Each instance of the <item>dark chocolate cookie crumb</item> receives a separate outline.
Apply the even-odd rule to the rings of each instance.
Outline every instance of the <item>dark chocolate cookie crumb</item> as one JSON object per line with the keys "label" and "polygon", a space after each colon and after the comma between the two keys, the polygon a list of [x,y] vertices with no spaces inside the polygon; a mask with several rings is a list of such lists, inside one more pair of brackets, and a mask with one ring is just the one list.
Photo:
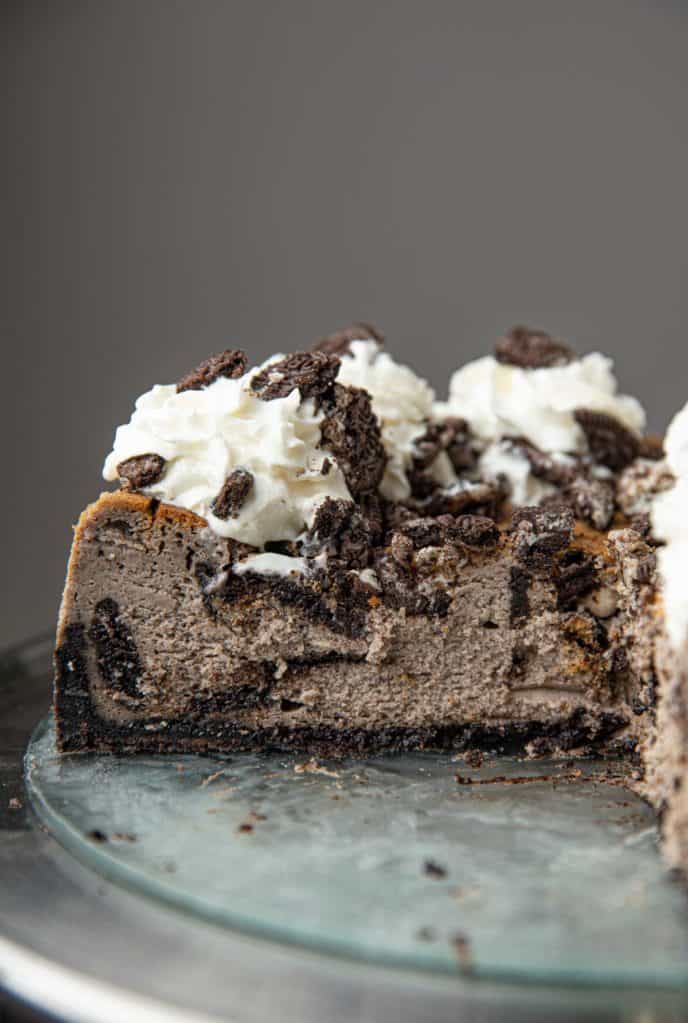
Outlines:
{"label": "dark chocolate cookie crumb", "polygon": [[426,876],[439,880],[444,879],[448,876],[448,871],[442,866],[432,859],[429,859],[424,862],[423,871]]}
{"label": "dark chocolate cookie crumb", "polygon": [[359,340],[374,340],[381,348],[384,344],[384,334],[372,325],[365,322],[358,322],[321,338],[313,344],[312,351],[321,352],[332,355],[343,355],[350,351],[351,342]]}
{"label": "dark chocolate cookie crumb", "polygon": [[470,547],[492,547],[497,544],[499,537],[499,531],[493,520],[485,516],[467,514],[454,517],[442,516],[440,520],[444,525],[447,538],[452,542],[458,542]]}
{"label": "dark chocolate cookie crumb", "polygon": [[381,540],[381,524],[377,523],[373,514],[366,516],[364,508],[356,506],[353,502],[333,499],[328,497],[318,507],[313,524],[309,530],[304,541],[302,550],[306,556],[312,557],[322,552],[342,563],[348,569],[364,569],[370,564],[371,550]]}
{"label": "dark chocolate cookie crumb", "polygon": [[497,481],[481,482],[460,481],[459,485],[453,487],[449,490],[437,490],[425,501],[420,503],[423,514],[461,516],[468,514],[483,516],[496,519],[500,508],[507,496],[507,488],[503,479]]}
{"label": "dark chocolate cookie crumb", "polygon": [[524,438],[520,437],[506,438],[504,443],[527,459],[533,476],[557,486],[565,485],[573,479],[576,473],[578,466],[577,460],[572,459],[564,461],[557,459],[550,454],[542,451]]}
{"label": "dark chocolate cookie crumb", "polygon": [[424,433],[414,441],[414,456],[407,475],[413,497],[420,500],[428,499],[440,486],[429,473],[430,468],[441,453],[445,452],[457,474],[472,468],[477,464],[478,452],[471,442],[469,426],[464,419],[449,417],[443,421],[427,423]]}
{"label": "dark chocolate cookie crumb", "polygon": [[455,417],[450,417],[438,422],[429,422],[424,433],[414,441],[414,464],[419,469],[428,469],[441,452],[446,452],[455,470],[459,472],[475,467],[478,457],[477,450],[472,446],[469,426],[465,420]]}
{"label": "dark chocolate cookie crumb", "polygon": [[201,390],[208,386],[221,377],[233,379],[242,376],[247,370],[247,356],[243,351],[236,349],[229,349],[220,353],[214,354],[202,362],[192,371],[183,377],[176,385],[177,394],[189,390]]}
{"label": "dark chocolate cookie crumb", "polygon": [[510,570],[510,622],[512,626],[521,624],[528,616],[530,608],[528,591],[532,580],[530,573],[518,566],[512,566]]}
{"label": "dark chocolate cookie crumb", "polygon": [[113,598],[107,597],[99,601],[95,607],[88,635],[96,650],[96,656],[99,673],[106,685],[131,697],[139,698],[139,681],[142,671],[142,665],[134,638],[128,624],[121,615],[119,606]]}
{"label": "dark chocolate cookie crumb", "polygon": [[335,356],[319,352],[297,352],[286,356],[281,360],[270,365],[251,379],[251,388],[264,402],[288,396],[297,387],[302,399],[314,398],[318,406],[326,397],[331,399],[335,380],[339,370],[340,360]]}
{"label": "dark chocolate cookie crumb", "polygon": [[438,546],[443,542],[444,532],[442,525],[437,519],[430,517],[417,517],[403,524],[400,528],[401,534],[409,538],[413,545],[414,549],[418,550],[432,546]]}
{"label": "dark chocolate cookie crumb", "polygon": [[564,493],[577,517],[591,525],[596,529],[602,531],[608,528],[613,518],[615,507],[615,489],[612,481],[579,476],[566,487]]}
{"label": "dark chocolate cookie crumb", "polygon": [[161,456],[153,453],[148,453],[127,459],[117,465],[117,471],[122,488],[128,490],[139,490],[152,485],[162,477],[166,462]]}
{"label": "dark chocolate cookie crumb", "polygon": [[639,439],[618,420],[611,415],[583,408],[574,410],[574,418],[584,432],[592,455],[596,462],[616,471],[620,471],[636,458],[640,449]]}
{"label": "dark chocolate cookie crumb", "polygon": [[500,363],[528,369],[547,368],[562,366],[575,360],[576,356],[569,346],[562,342],[553,338],[547,333],[522,326],[515,326],[503,337],[498,340],[495,347],[495,358]]}
{"label": "dark chocolate cookie crumb", "polygon": [[334,456],[345,477],[349,489],[355,497],[376,491],[384,473],[387,457],[382,443],[379,423],[372,409],[369,394],[362,389],[335,384],[332,403],[321,425],[321,442]]}
{"label": "dark chocolate cookie crumb", "polygon": [[544,568],[550,565],[554,557],[569,545],[574,527],[574,517],[570,508],[562,503],[547,506],[527,507],[519,509],[512,515],[510,530],[514,535],[514,545],[518,558],[527,566],[533,568]]}
{"label": "dark chocolate cookie crumb", "polygon": [[559,610],[564,610],[573,606],[578,599],[592,590],[598,584],[599,579],[594,560],[582,551],[575,549],[568,552],[563,556],[555,574],[554,579],[557,595],[557,602]]}
{"label": "dark chocolate cookie crumb", "polygon": [[254,477],[248,470],[241,468],[236,468],[227,478],[222,488],[211,504],[211,510],[216,517],[224,520],[237,516],[253,490],[254,482]]}

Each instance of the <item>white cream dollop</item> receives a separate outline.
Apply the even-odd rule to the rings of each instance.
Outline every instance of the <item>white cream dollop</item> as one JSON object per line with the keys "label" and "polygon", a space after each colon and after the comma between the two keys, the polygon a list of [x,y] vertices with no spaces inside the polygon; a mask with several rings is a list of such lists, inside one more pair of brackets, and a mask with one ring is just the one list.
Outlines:
{"label": "white cream dollop", "polygon": [[688,637],[688,403],[673,419],[667,431],[664,444],[667,466],[676,477],[675,486],[657,495],[652,506],[651,515],[653,534],[667,544],[657,551],[659,572],[662,584],[666,629],[671,643],[676,651],[681,651]]}
{"label": "white cream dollop", "polygon": [[[110,481],[118,479],[117,464],[135,456],[155,452],[167,461],[161,479],[144,489],[145,494],[191,511],[205,519],[216,534],[259,547],[271,540],[294,539],[311,524],[318,506],[327,498],[351,500],[346,481],[332,454],[320,445],[320,424],[325,413],[316,410],[312,399],[302,400],[297,389],[285,397],[264,402],[251,391],[250,381],[262,366],[237,379],[219,378],[203,390],[188,390],[177,393],[175,385],[157,385],[139,398],[129,424],[118,427],[112,451],[105,461],[103,476]],[[223,520],[210,510],[228,475],[236,468],[243,468],[253,475],[253,489],[237,515]],[[332,466],[324,476],[322,470],[326,456]]]}
{"label": "white cream dollop", "polygon": [[448,402],[435,404],[435,412],[437,416],[456,415],[467,420],[474,434],[487,442],[510,436],[524,437],[545,452],[585,452],[585,437],[573,414],[576,409],[583,408],[606,413],[615,417],[633,432],[640,434],[645,426],[645,411],[634,397],[619,394],[612,361],[601,353],[591,353],[564,366],[534,369],[527,369],[499,363],[493,356],[480,358],[457,370],[451,378]]}
{"label": "white cream dollop", "polygon": [[615,417],[636,434],[641,434],[645,424],[645,411],[634,397],[619,394],[611,360],[600,353],[592,353],[560,367],[528,369],[499,363],[492,355],[478,359],[457,370],[451,378],[448,402],[436,402],[433,410],[436,418],[454,416],[464,418],[484,448],[478,464],[478,472],[488,478],[504,475],[510,484],[512,500],[519,504],[536,504],[554,489],[533,476],[527,458],[500,443],[505,438],[523,437],[542,451],[561,457],[567,454],[583,453],[588,449],[584,434],[574,417],[574,410],[583,408],[606,413]]}
{"label": "white cream dollop", "polygon": [[[340,383],[365,389],[371,396],[372,408],[380,423],[382,439],[388,458],[386,469],[380,488],[382,495],[390,500],[403,501],[410,497],[411,491],[406,473],[413,460],[416,441],[425,433],[427,422],[432,416],[435,393],[430,384],[408,367],[397,362],[372,339],[351,341],[348,352],[341,355],[341,364],[337,378]],[[457,479],[445,454],[441,454],[429,468],[429,475],[442,485],[450,484]]]}

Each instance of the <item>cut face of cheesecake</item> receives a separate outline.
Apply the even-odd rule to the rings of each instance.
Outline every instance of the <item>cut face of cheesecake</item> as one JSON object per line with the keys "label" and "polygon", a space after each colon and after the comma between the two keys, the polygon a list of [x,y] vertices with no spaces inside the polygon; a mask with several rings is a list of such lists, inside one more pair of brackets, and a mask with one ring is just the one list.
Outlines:
{"label": "cut face of cheesecake", "polygon": [[681,804],[686,742],[685,683],[666,624],[654,509],[676,491],[679,457],[665,461],[661,442],[643,436],[644,414],[635,399],[618,394],[609,361],[597,354],[578,359],[567,345],[539,331],[516,328],[498,342],[494,354],[456,371],[447,402],[437,402],[429,384],[385,353],[381,334],[363,323],[324,338],[311,351],[276,357],[250,371],[244,354],[232,349],[208,360],[176,385],[155,388],[140,398],[131,422],[119,430],[104,475],[121,485],[85,509],[76,529],[58,627],[55,696],[58,741],[63,751],[171,752],[288,749],[335,755],[407,749],[517,748],[531,753],[604,751],[629,758],[650,799],[666,807],[672,862],[680,863],[688,842],[688,810]]}
{"label": "cut face of cheesecake", "polygon": [[269,746],[335,752],[533,742],[536,748],[634,747],[654,695],[650,647],[637,623],[652,603],[654,553],[637,532],[627,528],[605,536],[574,522],[569,510],[544,511],[496,524],[486,517],[467,514],[452,519],[408,518],[372,549],[374,568],[353,568],[335,559],[323,569],[274,552],[246,555],[235,542],[215,536],[200,518],[134,493],[107,494],[85,511],[78,526],[60,627],[57,702],[60,741],[64,749],[188,750],[254,749]]}

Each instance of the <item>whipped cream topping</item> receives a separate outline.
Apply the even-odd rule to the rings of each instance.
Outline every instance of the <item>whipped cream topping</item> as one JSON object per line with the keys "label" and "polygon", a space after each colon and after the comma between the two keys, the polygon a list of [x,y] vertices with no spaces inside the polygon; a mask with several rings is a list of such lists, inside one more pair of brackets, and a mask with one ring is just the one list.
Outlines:
{"label": "whipped cream topping", "polygon": [[[341,354],[341,364],[337,379],[340,383],[365,389],[370,395],[373,410],[380,422],[382,439],[389,460],[379,489],[383,496],[394,501],[405,501],[412,495],[406,473],[413,460],[416,442],[425,432],[427,421],[432,417],[435,393],[430,384],[408,367],[397,362],[372,339],[351,341],[348,351]],[[442,484],[451,484],[456,478],[447,456],[442,453],[429,468],[429,475]]]}
{"label": "whipped cream topping", "polygon": [[478,359],[457,370],[451,378],[448,402],[435,402],[434,415],[438,418],[456,416],[467,420],[472,431],[486,447],[477,468],[488,478],[501,474],[507,477],[512,490],[512,499],[518,503],[533,504],[552,492],[552,488],[533,477],[527,459],[516,452],[507,450],[498,442],[505,437],[523,437],[544,452],[562,455],[587,452],[587,442],[584,434],[574,417],[574,410],[583,408],[606,413],[614,417],[636,434],[641,434],[645,425],[645,412],[635,397],[619,394],[612,361],[599,353],[593,353],[559,367],[528,369],[500,363],[492,355]]}
{"label": "whipped cream topping", "polygon": [[612,370],[612,360],[599,353],[592,353],[561,367],[529,369],[499,363],[492,355],[473,361],[454,373],[451,379],[448,403],[436,403],[435,411],[438,416],[455,415],[466,419],[476,436],[487,441],[497,440],[505,436],[524,437],[545,452],[586,452],[586,438],[572,415],[577,408],[584,408],[612,415],[633,432],[640,434],[645,427],[645,415],[642,406],[634,397],[618,394],[618,385]]}
{"label": "whipped cream topping", "polygon": [[[294,539],[312,524],[318,506],[327,498],[351,500],[349,489],[333,455],[321,445],[320,425],[325,413],[316,410],[312,399],[302,400],[297,389],[285,397],[265,402],[249,389],[252,377],[276,358],[236,379],[220,377],[204,389],[176,392],[176,385],[157,385],[139,398],[129,424],[118,427],[112,452],[106,459],[102,475],[111,482],[118,479],[117,465],[132,457],[154,452],[167,461],[161,479],[142,490],[148,495],[189,510],[204,518],[216,534],[259,547],[271,540]],[[238,467],[249,471],[254,481],[248,498],[236,514],[223,520],[212,513],[212,504],[230,473]],[[322,473],[325,458],[330,462],[329,472]]]}
{"label": "whipped cream topping", "polygon": [[686,510],[688,506],[688,404],[673,418],[665,438],[666,465],[676,478],[675,485],[657,496],[652,504],[651,517],[654,536],[667,543],[657,551],[659,571],[663,586],[663,595],[665,614],[665,626],[672,646],[678,651],[682,649],[688,637],[688,520]]}

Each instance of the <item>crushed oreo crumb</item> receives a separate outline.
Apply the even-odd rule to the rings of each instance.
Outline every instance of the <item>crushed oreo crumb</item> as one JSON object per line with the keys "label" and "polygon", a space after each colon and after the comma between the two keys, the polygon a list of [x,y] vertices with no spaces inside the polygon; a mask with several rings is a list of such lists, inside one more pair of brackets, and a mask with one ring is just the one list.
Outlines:
{"label": "crushed oreo crumb", "polygon": [[362,389],[335,384],[333,395],[333,400],[321,425],[322,445],[332,453],[344,475],[350,491],[355,497],[376,491],[384,473],[387,457],[382,443],[379,423],[372,409],[369,394]]}
{"label": "crushed oreo crumb", "polygon": [[375,509],[371,507],[368,515],[366,506],[357,506],[352,502],[327,497],[318,507],[314,521],[303,542],[302,553],[311,558],[322,552],[326,552],[330,559],[336,559],[349,569],[363,569],[369,565],[372,548],[381,542],[381,523],[375,515]]}
{"label": "crushed oreo crumb", "polygon": [[466,482],[448,489],[434,491],[428,499],[421,503],[423,514],[461,516],[469,514],[489,517],[495,519],[507,495],[507,490],[503,478],[497,481]]}
{"label": "crushed oreo crumb", "polygon": [[318,405],[326,398],[331,398],[334,384],[341,361],[335,356],[319,352],[297,352],[286,356],[281,360],[271,364],[251,379],[251,388],[264,402],[288,396],[297,387],[302,399],[314,398]]}
{"label": "crushed oreo crumb", "polygon": [[566,488],[564,492],[569,501],[576,516],[600,531],[607,530],[612,520],[615,509],[615,491],[613,483],[608,480],[602,480],[584,476],[578,476]]}
{"label": "crushed oreo crumb", "polygon": [[454,468],[457,473],[473,468],[478,460],[478,453],[471,443],[471,436],[468,424],[465,420],[455,417],[449,417],[441,421],[428,423],[425,432],[414,441],[414,464],[417,469],[428,469],[441,452],[446,452]]}
{"label": "crushed oreo crumb", "polygon": [[439,880],[444,879],[448,876],[448,870],[434,860],[429,859],[424,862],[423,871],[426,876]]}
{"label": "crushed oreo crumb", "polygon": [[574,526],[574,517],[570,508],[563,504],[520,508],[512,515],[510,530],[514,535],[514,547],[519,560],[529,567],[540,568],[549,566],[555,556],[565,549],[570,543]]}
{"label": "crushed oreo crumb", "polygon": [[599,583],[599,579],[594,560],[582,551],[575,549],[568,552],[563,556],[555,574],[554,579],[557,595],[558,609],[563,610],[569,608],[574,604],[576,600],[585,595]]}
{"label": "crushed oreo crumb", "polygon": [[638,456],[640,445],[639,439],[617,419],[605,413],[583,408],[575,409],[574,418],[584,432],[592,455],[596,462],[616,471],[623,469]]}
{"label": "crushed oreo crumb", "polygon": [[527,459],[533,476],[557,486],[565,485],[573,479],[577,470],[577,461],[572,458],[563,461],[543,451],[522,437],[515,437],[504,440],[507,445]]}
{"label": "crushed oreo crumb", "polygon": [[400,530],[401,534],[411,540],[414,549],[419,550],[431,546],[439,546],[444,540],[444,531],[442,525],[437,519],[430,517],[417,517],[401,525]]}
{"label": "crushed oreo crumb", "polygon": [[512,626],[521,624],[528,616],[530,608],[528,591],[532,580],[530,573],[518,566],[510,566],[510,622]]}
{"label": "crushed oreo crumb", "polygon": [[498,340],[495,347],[495,358],[500,363],[528,369],[547,368],[562,366],[574,361],[576,356],[569,346],[544,332],[530,329],[524,326],[515,326],[503,337]]}
{"label": "crushed oreo crumb", "polygon": [[221,490],[211,504],[211,510],[216,517],[224,520],[237,516],[251,493],[254,485],[254,477],[247,469],[238,468],[229,474]]}
{"label": "crushed oreo crumb", "polygon": [[159,454],[148,453],[127,459],[117,465],[117,471],[122,488],[128,490],[139,490],[152,485],[162,477],[166,462]]}
{"label": "crushed oreo crumb", "polygon": [[384,334],[372,325],[365,322],[358,322],[321,338],[313,344],[312,351],[321,352],[332,355],[341,355],[349,352],[351,343],[358,340],[374,340],[381,348],[384,344]]}
{"label": "crushed oreo crumb", "polygon": [[243,375],[247,368],[247,357],[243,351],[236,349],[229,349],[220,353],[214,354],[202,362],[192,371],[183,377],[176,385],[177,394],[189,390],[200,390],[207,387],[220,377],[234,379]]}

